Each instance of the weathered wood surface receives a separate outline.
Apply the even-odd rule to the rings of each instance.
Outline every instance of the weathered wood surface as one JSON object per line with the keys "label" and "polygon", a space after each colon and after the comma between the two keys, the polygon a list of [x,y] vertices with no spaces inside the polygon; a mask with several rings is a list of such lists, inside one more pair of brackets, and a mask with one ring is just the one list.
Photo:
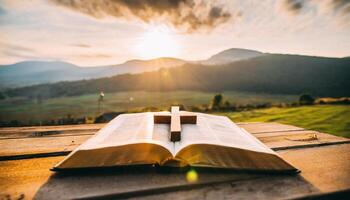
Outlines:
{"label": "weathered wood surface", "polygon": [[[160,195],[159,194],[147,196],[151,199],[173,199],[179,197],[186,199],[216,199],[223,196],[227,199],[245,199],[249,196],[249,199],[289,199],[315,195],[342,192],[342,195],[350,196],[350,157],[349,152],[350,148],[350,144],[325,146],[314,148],[297,149],[278,151],[281,156],[298,168],[302,170],[299,176],[285,176],[255,177],[251,179],[239,180],[232,181],[230,184],[210,185],[199,189],[191,189],[184,191],[178,191]],[[347,199],[343,197],[342,199]]]}
{"label": "weathered wood surface", "polygon": [[45,126],[23,127],[16,127],[4,128],[0,128],[0,139],[22,138],[35,137],[61,136],[70,135],[90,135],[94,133],[104,126],[106,124],[84,124],[82,125],[73,125],[51,126]]}
{"label": "weathered wood surface", "polygon": [[[282,198],[294,198],[340,191],[350,192],[350,144],[348,139],[333,136],[292,126],[273,123],[246,123],[238,125],[250,132],[267,145],[275,148],[280,155],[302,171],[298,176],[267,175],[247,173],[234,171],[228,172],[218,171],[214,172],[206,171],[198,171],[199,179],[196,183],[187,183],[186,172],[166,172],[153,169],[124,169],[91,173],[69,174],[55,174],[49,170],[53,165],[62,160],[63,156],[52,156],[44,153],[69,151],[93,135],[102,125],[84,125],[58,127],[61,132],[53,135],[45,135],[33,137],[32,133],[42,131],[56,131],[52,127],[22,128],[17,132],[13,129],[0,129],[0,138],[3,132],[9,137],[0,139],[0,156],[6,160],[0,161],[0,198],[9,196],[15,199],[19,197],[43,199],[99,198],[137,197],[142,198],[185,198],[190,199],[199,198],[208,199],[217,198],[238,199],[247,197],[259,199]],[[11,157],[16,160],[7,160],[12,156],[17,156],[33,154],[32,159],[20,159],[21,157]],[[46,158],[34,158],[42,153]],[[315,133],[317,138],[312,138]]]}
{"label": "weathered wood surface", "polygon": [[[307,195],[340,191],[349,189],[350,166],[348,164],[350,144],[328,146],[313,148],[278,151],[282,157],[302,170],[301,174],[296,176],[267,175],[251,174],[237,172],[231,173],[203,173],[199,172],[199,182],[190,184],[187,182],[184,173],[168,173],[152,171],[132,170],[119,172],[115,171],[106,171],[102,173],[86,174],[54,175],[48,169],[64,157],[54,157],[5,161],[1,161],[0,170],[8,173],[1,175],[2,191],[14,197],[24,194],[28,198],[35,196],[38,199],[57,199],[97,197],[143,197],[147,194],[158,194],[154,197],[161,198],[160,194],[165,194],[170,197],[203,197],[206,192],[208,199],[212,196],[223,197],[243,197],[247,195],[260,195],[260,198],[271,198],[284,197],[293,198]],[[335,156],[324,156],[326,155],[337,155]]]}
{"label": "weathered wood surface", "polygon": [[[51,126],[45,126],[23,127],[0,128],[0,139],[22,138],[35,137],[52,137],[56,136],[77,135],[91,135],[98,131],[101,128],[107,124],[93,124],[73,125]],[[245,129],[249,132],[254,134],[257,133],[275,132],[288,131],[296,131],[305,130],[305,129],[294,126],[276,123],[238,123],[239,126]]]}
{"label": "weathered wood surface", "polygon": [[[11,133],[11,137],[0,139],[0,160],[4,160],[22,158],[30,158],[44,156],[61,155],[65,155],[96,133],[104,124],[102,125],[88,125],[84,126],[80,125],[72,125],[64,127],[60,127],[60,132],[56,134],[45,135],[33,137],[33,133],[38,133],[41,131],[55,131],[50,127],[39,127],[36,129],[33,127],[27,129],[21,128],[17,135],[13,136],[15,132],[14,128],[12,128],[11,132],[6,129],[0,129],[0,135],[7,135]],[[314,146],[337,143],[345,143],[349,142],[349,139],[344,138],[318,132],[306,130],[301,128],[289,125],[285,125],[276,123],[246,123],[238,125],[254,135],[272,149],[277,150],[292,148],[297,148],[307,146]],[[313,139],[311,138],[315,133],[317,138]],[[275,130],[268,132],[263,130]],[[78,131],[82,128],[80,132]]]}
{"label": "weathered wood surface", "polygon": [[299,131],[304,130],[306,129],[298,127],[295,126],[277,123],[265,123],[257,122],[255,123],[238,123],[238,125],[248,131],[249,133],[256,134],[275,132],[296,131]]}

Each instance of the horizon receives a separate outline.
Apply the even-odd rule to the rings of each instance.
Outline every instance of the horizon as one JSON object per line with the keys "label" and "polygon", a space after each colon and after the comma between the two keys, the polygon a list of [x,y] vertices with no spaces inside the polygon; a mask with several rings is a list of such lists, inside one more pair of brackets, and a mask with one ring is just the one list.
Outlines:
{"label": "horizon", "polygon": [[[309,55],[296,54],[282,53],[278,53],[264,52],[252,49],[248,49],[240,48],[233,47],[233,48],[226,49],[216,53],[208,57],[202,59],[196,60],[186,60],[181,58],[175,57],[158,57],[147,59],[132,59],[124,61],[125,62],[111,64],[107,65],[79,65],[72,62],[67,61],[63,60],[39,60],[41,59],[35,60],[26,60],[13,63],[5,64],[0,64],[0,66],[4,66],[13,65],[20,63],[31,62],[59,62],[66,63],[74,65],[78,67],[103,67],[117,65],[121,65],[134,61],[149,61],[161,59],[176,59],[181,60],[187,62],[197,62],[204,61],[210,58],[215,55],[219,54],[225,51],[234,49],[245,50],[257,51],[264,54],[269,54],[273,55],[273,54],[278,55],[282,55],[299,56],[315,57],[324,58],[345,58],[350,57],[350,54],[349,56],[337,57],[321,56]],[[234,61],[232,62],[236,62],[238,61]]]}
{"label": "horizon", "polygon": [[0,65],[6,65],[26,61],[59,61],[71,63],[80,66],[101,66],[121,64],[130,60],[147,60],[165,57],[171,57],[191,61],[204,60],[215,54],[233,47],[259,51],[265,53],[298,55],[341,58],[350,56],[350,22],[349,2],[329,0],[321,2],[299,0],[242,1],[238,0],[233,1],[219,0],[204,4],[205,0],[201,1],[178,0],[174,1],[136,1],[132,3],[124,1],[111,2],[103,1],[97,3],[99,7],[93,7],[93,1],[87,1],[83,4],[73,0],[67,1],[55,0],[45,1],[41,0],[25,1],[18,1],[0,0],[0,29],[1,33],[0,42]]}

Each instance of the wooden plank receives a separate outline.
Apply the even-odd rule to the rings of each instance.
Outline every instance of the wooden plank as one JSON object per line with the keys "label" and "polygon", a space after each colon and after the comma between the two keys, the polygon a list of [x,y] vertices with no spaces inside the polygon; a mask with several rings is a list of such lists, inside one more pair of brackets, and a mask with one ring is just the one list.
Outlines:
{"label": "wooden plank", "polygon": [[309,147],[326,145],[337,144],[350,143],[349,139],[328,134],[318,132],[314,131],[288,131],[286,132],[278,132],[258,134],[254,135],[255,136],[269,147],[275,150],[279,150],[295,148]]}
{"label": "wooden plank", "polygon": [[276,176],[278,177],[261,178],[237,181],[235,181],[230,184],[226,183],[211,185],[205,187],[197,188],[190,188],[186,190],[164,193],[152,194],[148,196],[140,195],[133,198],[134,200],[141,199],[147,200],[150,199],[293,199],[307,195],[318,194],[319,192],[310,184],[304,181],[302,177],[298,176],[296,177]]}
{"label": "wooden plank", "polygon": [[92,136],[90,135],[84,135],[80,136],[55,137],[30,138],[0,140],[0,159],[2,157],[19,155],[28,154],[35,154],[56,152],[60,152],[64,151],[68,152],[71,151]]}
{"label": "wooden plank", "polygon": [[49,158],[42,158],[21,160],[5,161],[0,161],[0,197],[8,195],[12,197],[16,197],[22,194],[29,199],[35,196],[36,199],[70,199],[81,198],[89,196],[98,196],[108,194],[120,194],[137,192],[141,190],[175,188],[187,185],[228,182],[235,180],[242,180],[257,177],[262,175],[242,173],[202,173],[198,172],[199,178],[197,182],[191,184],[187,181],[185,172],[175,172],[157,171],[155,168],[147,170],[138,168],[134,169],[128,169],[119,171],[115,169],[106,171],[98,172],[62,174],[55,174],[48,170],[64,157],[51,157]]}
{"label": "wooden plank", "polygon": [[[229,184],[225,184],[227,183],[206,186],[198,189],[197,188],[165,193],[161,191],[157,195],[144,196],[144,194],[136,194],[139,198],[146,199],[176,199],[180,198],[189,199],[213,199],[217,198],[234,199],[244,199],[248,197],[254,199],[288,199],[301,198],[309,196],[328,194],[331,198],[333,193],[342,192],[339,194],[350,194],[350,167],[349,163],[350,157],[348,153],[350,149],[350,144],[342,145],[304,149],[283,151],[281,155],[285,159],[302,170],[300,176],[292,177],[286,176],[276,177],[272,176],[254,179],[236,180]],[[328,155],[335,155],[337,156],[331,157]]]}
{"label": "wooden plank", "polygon": [[[28,157],[28,158],[44,156],[61,155],[67,154],[79,145],[92,136],[90,135],[84,135],[72,136],[66,135],[68,136],[48,136],[42,137],[0,140],[0,160],[15,159],[24,158]],[[349,139],[312,131],[308,131],[296,131],[276,132],[255,134],[255,136],[269,147],[275,150],[279,150],[293,148],[310,147],[315,146],[345,143],[350,143]],[[313,140],[309,140],[310,136],[315,134],[317,135],[317,139]]]}
{"label": "wooden plank", "polygon": [[[24,127],[0,128],[0,139],[9,138],[39,137],[44,137],[64,135],[66,134],[69,135],[94,134],[96,132],[106,124],[85,124],[83,125],[74,125],[52,126],[46,126]],[[253,134],[269,133],[274,132],[297,131],[301,131],[305,129],[293,126],[276,123],[237,123],[240,127],[245,129],[249,132]],[[165,121],[161,123],[170,123],[170,119],[169,115],[166,115]]]}
{"label": "wooden plank", "polygon": [[[252,131],[256,137],[267,145],[276,149],[289,149],[277,151],[283,158],[302,170],[301,177],[279,176],[233,173],[200,173],[198,177],[202,177],[199,182],[188,184],[184,173],[166,173],[157,171],[145,172],[138,170],[134,171],[112,172],[98,174],[80,175],[72,174],[68,176],[53,175],[48,169],[64,157],[53,157],[22,160],[0,161],[0,199],[10,197],[14,199],[22,197],[29,198],[34,196],[39,199],[79,198],[134,197],[155,194],[166,194],[170,197],[184,197],[197,196],[203,194],[216,197],[220,194],[229,197],[246,197],[246,195],[268,198],[297,198],[299,194],[303,196],[324,193],[350,190],[349,178],[350,174],[349,156],[350,144],[338,144],[350,141],[347,139],[303,129],[296,129],[288,125],[284,125],[260,123],[240,124],[240,126]],[[6,139],[0,140],[0,155],[19,155],[30,152],[47,153],[55,153],[62,149],[69,152],[92,135],[72,135],[63,137],[59,135],[45,135],[41,137],[16,139]],[[269,132],[259,131],[264,126],[268,128],[275,127],[274,131]],[[317,140],[308,140],[312,134],[317,134]],[[294,148],[318,146],[317,147],[297,149]],[[318,147],[323,144],[333,144],[333,145]],[[148,196],[154,198],[164,196]],[[31,131],[39,130],[32,127]],[[229,184],[226,182],[234,182]],[[68,194],[73,196],[65,196]]]}
{"label": "wooden plank", "polygon": [[296,136],[311,135],[319,133],[318,131],[308,130],[299,130],[295,131],[285,131],[269,132],[265,133],[253,134],[255,137],[260,138],[276,137],[287,136]]}
{"label": "wooden plank", "polygon": [[74,130],[84,130],[99,129],[106,125],[105,123],[100,123],[102,124],[86,124],[72,125],[68,125],[48,126],[41,126],[21,127],[8,127],[0,128],[0,134],[9,133],[16,133],[21,132],[21,133],[25,132],[42,131],[50,131],[55,130],[55,131]]}
{"label": "wooden plank", "polygon": [[306,129],[298,127],[295,126],[277,123],[271,122],[273,123],[242,123],[238,125],[242,128],[243,128],[252,134],[257,134],[275,132],[296,131],[301,131]]}
{"label": "wooden plank", "polygon": [[86,135],[90,134],[91,135],[95,133],[106,124],[84,124],[82,125],[73,125],[51,126],[46,126],[24,127],[18,127],[4,128],[0,128],[0,139],[18,138],[33,137],[47,137],[52,136],[75,135]]}
{"label": "wooden plank", "polygon": [[331,192],[343,190],[350,189],[350,144],[343,144],[339,145],[334,145],[321,147],[311,148],[298,149],[279,151],[278,154],[298,168],[302,170],[302,175],[304,179],[311,183],[316,187],[322,192]]}
{"label": "wooden plank", "polygon": [[91,173],[54,174],[47,170],[64,157],[54,157],[22,160],[0,161],[0,191],[5,195],[16,197],[22,194],[27,198],[46,199],[98,198],[110,198],[133,197],[155,194],[164,194],[168,196],[150,196],[150,198],[163,197],[204,197],[235,197],[244,197],[277,198],[293,198],[350,189],[350,167],[349,163],[350,157],[350,144],[339,145],[302,149],[296,149],[280,151],[282,157],[300,169],[301,173],[296,176],[264,175],[236,172],[232,173],[214,172],[198,172],[199,182],[189,183],[186,178],[186,174],[181,172],[171,173],[153,170],[149,171],[134,169],[119,171],[104,171]]}
{"label": "wooden plank", "polygon": [[[35,194],[38,190],[49,178],[53,173],[49,169],[56,163],[60,161],[64,157],[49,157],[51,158],[29,159],[25,160],[7,161],[0,161],[0,199],[18,199],[22,196],[24,197],[21,199],[32,199]],[[9,198],[4,197],[9,196]]]}

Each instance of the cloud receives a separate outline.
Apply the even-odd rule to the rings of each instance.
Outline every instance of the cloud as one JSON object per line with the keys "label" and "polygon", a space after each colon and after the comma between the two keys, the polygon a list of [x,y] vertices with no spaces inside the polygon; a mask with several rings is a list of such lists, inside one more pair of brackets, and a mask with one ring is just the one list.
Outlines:
{"label": "cloud", "polygon": [[3,15],[7,14],[6,13],[5,9],[3,7],[2,8],[0,4],[0,16]]}
{"label": "cloud", "polygon": [[93,58],[91,59],[98,58],[109,58],[113,57],[113,56],[109,54],[105,54],[101,53],[100,54],[96,53],[98,54],[82,54],[75,56],[78,58],[85,58],[83,59],[88,58]]}
{"label": "cloud", "polygon": [[346,6],[350,4],[350,1],[348,0],[332,0],[331,3],[335,6],[339,8],[340,7]]}
{"label": "cloud", "polygon": [[328,9],[337,13],[346,14],[350,14],[350,0],[331,0],[325,1],[309,0],[284,0],[283,3],[284,8],[285,8],[289,11],[293,12],[296,14],[298,14],[308,3],[312,3],[317,6],[321,6],[325,4],[326,1],[326,7],[328,8]]}
{"label": "cloud", "polygon": [[[297,16],[303,15],[305,22],[298,25],[306,24],[307,25],[302,27],[305,27],[309,26],[307,22],[307,16],[315,16],[317,15],[330,19],[339,27],[347,29],[350,25],[350,0],[292,0],[284,0],[278,2],[283,8],[281,13],[291,14],[292,17]],[[309,18],[309,22],[312,22],[313,18]]]}
{"label": "cloud", "polygon": [[79,43],[73,43],[75,44],[70,44],[70,46],[77,47],[86,48],[90,48],[91,46],[87,44]]}
{"label": "cloud", "polygon": [[343,14],[350,14],[350,0],[331,0],[331,6],[332,6],[334,10],[339,11]]}
{"label": "cloud", "polygon": [[33,49],[27,47],[23,45],[20,45],[13,43],[5,41],[0,41],[0,51],[0,62],[3,62],[0,64],[12,64],[12,63],[24,60],[38,59],[37,58],[35,55],[37,54],[37,51]]}
{"label": "cloud", "polygon": [[25,52],[32,52],[30,53],[34,52],[34,50],[30,48],[23,46],[7,42],[0,41],[0,46],[3,47],[4,50],[8,50],[9,49],[14,51]]}
{"label": "cloud", "polygon": [[285,9],[294,13],[295,13],[295,14],[300,12],[304,6],[305,2],[304,0],[284,0],[283,5]]}
{"label": "cloud", "polygon": [[131,19],[136,19],[148,23],[155,21],[163,20],[164,22],[177,28],[183,28],[189,32],[197,31],[203,29],[209,30],[214,28],[218,25],[228,21],[233,16],[230,12],[208,0],[101,0],[97,1],[93,0],[50,0],[57,5],[63,6],[71,9],[91,16],[97,18],[103,18],[107,16],[110,16],[118,18]]}

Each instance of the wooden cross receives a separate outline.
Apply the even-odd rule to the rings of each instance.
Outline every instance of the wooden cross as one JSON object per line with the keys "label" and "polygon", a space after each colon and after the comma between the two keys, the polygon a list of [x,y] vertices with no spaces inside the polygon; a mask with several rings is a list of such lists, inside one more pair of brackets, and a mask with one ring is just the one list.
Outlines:
{"label": "wooden cross", "polygon": [[162,114],[154,115],[154,123],[166,124],[170,124],[170,134],[171,132],[170,140],[173,142],[182,140],[181,139],[181,124],[196,124],[197,122],[197,116],[188,114],[181,115],[179,110],[179,106],[172,106],[171,109],[171,114]]}

